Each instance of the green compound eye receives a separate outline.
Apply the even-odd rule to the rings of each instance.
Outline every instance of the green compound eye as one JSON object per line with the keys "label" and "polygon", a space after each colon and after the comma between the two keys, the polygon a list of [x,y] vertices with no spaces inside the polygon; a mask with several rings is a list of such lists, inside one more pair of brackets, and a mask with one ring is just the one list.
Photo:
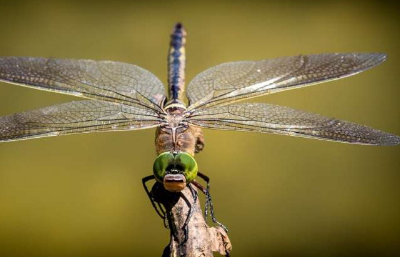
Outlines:
{"label": "green compound eye", "polygon": [[156,159],[153,165],[153,172],[155,177],[158,182],[163,183],[163,179],[164,177],[167,173],[167,168],[173,166],[174,162],[174,156],[173,154],[169,152],[165,152],[165,153],[160,154]]}
{"label": "green compound eye", "polygon": [[183,173],[186,179],[187,183],[189,183],[195,179],[197,175],[198,171],[198,168],[197,163],[193,157],[190,154],[183,152],[179,153],[175,156],[175,163],[176,167],[180,167],[183,169]]}
{"label": "green compound eye", "polygon": [[196,162],[194,158],[189,154],[184,152],[180,152],[176,154],[170,152],[166,152],[159,155],[156,159],[153,166],[153,172],[155,177],[157,181],[163,183],[165,175],[170,174],[180,174],[184,175],[187,183],[189,183],[194,180],[197,175],[198,167]]}

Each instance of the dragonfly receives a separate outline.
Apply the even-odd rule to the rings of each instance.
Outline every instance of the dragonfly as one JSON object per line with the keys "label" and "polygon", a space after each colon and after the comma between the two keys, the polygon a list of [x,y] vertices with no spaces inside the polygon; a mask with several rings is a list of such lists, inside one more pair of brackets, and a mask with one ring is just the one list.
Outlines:
{"label": "dragonfly", "polygon": [[[174,27],[171,34],[168,58],[168,89],[166,93],[163,83],[152,73],[138,66],[121,62],[24,57],[0,57],[0,81],[27,87],[71,95],[87,99],[79,101],[74,101],[8,116],[0,117],[0,142],[83,133],[117,131],[127,131],[156,128],[155,145],[157,156],[153,165],[153,175],[143,178],[143,184],[156,211],[155,199],[145,185],[147,181],[155,179],[157,185],[173,193],[178,193],[187,187],[195,186],[207,195],[206,214],[209,204],[213,221],[219,223],[214,217],[209,189],[209,178],[200,172],[194,155],[202,151],[204,144],[203,128],[210,129],[268,133],[333,141],[353,144],[376,145],[399,145],[400,137],[372,128],[354,123],[281,106],[264,103],[248,103],[240,101],[252,98],[347,77],[367,70],[381,63],[387,58],[384,53],[343,53],[302,55],[256,61],[241,61],[224,63],[208,69],[195,76],[188,84],[186,92],[187,102],[184,97],[185,85],[185,48],[187,34],[182,24],[178,23]],[[207,182],[207,187],[203,187],[197,180],[198,176]],[[165,219],[165,212],[157,211],[161,217]]]}

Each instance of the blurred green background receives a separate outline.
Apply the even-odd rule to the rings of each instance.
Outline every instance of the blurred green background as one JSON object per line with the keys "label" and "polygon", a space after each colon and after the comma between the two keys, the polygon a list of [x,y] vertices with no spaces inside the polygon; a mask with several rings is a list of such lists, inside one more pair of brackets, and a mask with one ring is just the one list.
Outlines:
{"label": "blurred green background", "polygon": [[[389,59],[382,65],[359,75],[334,82],[259,98],[254,100],[288,106],[356,122],[400,135],[400,108],[398,79],[400,63],[399,34],[400,19],[397,6],[382,2],[322,1],[291,2],[287,1],[201,1],[185,2],[171,1],[145,2],[92,1],[36,1],[26,2],[14,1],[0,4],[0,56],[33,56],[111,60],[133,63],[152,71],[165,83],[167,76],[166,57],[170,32],[175,22],[182,21],[187,30],[187,81],[206,68],[228,61],[254,60],[302,54],[334,52],[386,52]],[[350,145],[274,135],[214,131],[206,130],[206,150],[197,156],[200,169],[212,178],[212,193],[218,219],[229,227],[233,249],[232,256],[399,256],[400,252],[400,147],[377,147]],[[41,139],[0,144],[0,256],[15,257],[160,256],[170,235],[152,208],[142,188],[141,177],[151,174],[154,157],[154,129],[132,132],[104,133]],[[72,100],[74,97],[43,92],[0,83],[0,116]]]}

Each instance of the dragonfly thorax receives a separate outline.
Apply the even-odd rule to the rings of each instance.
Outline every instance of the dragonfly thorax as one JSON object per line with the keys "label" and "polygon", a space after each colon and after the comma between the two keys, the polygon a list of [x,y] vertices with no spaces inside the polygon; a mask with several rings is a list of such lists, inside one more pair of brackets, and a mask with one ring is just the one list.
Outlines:
{"label": "dragonfly thorax", "polygon": [[167,128],[176,129],[180,127],[182,127],[183,123],[182,124],[183,116],[184,115],[178,114],[167,114],[166,119],[167,124],[166,125],[165,127]]}
{"label": "dragonfly thorax", "polygon": [[172,128],[167,125],[158,127],[156,131],[155,143],[157,155],[165,152],[184,152],[188,153],[193,156],[202,150],[204,146],[204,141],[202,132],[200,128],[195,127],[188,125],[183,122],[177,127]]}
{"label": "dragonfly thorax", "polygon": [[167,105],[165,109],[164,110],[167,114],[165,118],[167,123],[165,127],[172,128],[170,129],[175,129],[183,126],[184,113],[186,109],[185,105],[181,103],[174,103]]}

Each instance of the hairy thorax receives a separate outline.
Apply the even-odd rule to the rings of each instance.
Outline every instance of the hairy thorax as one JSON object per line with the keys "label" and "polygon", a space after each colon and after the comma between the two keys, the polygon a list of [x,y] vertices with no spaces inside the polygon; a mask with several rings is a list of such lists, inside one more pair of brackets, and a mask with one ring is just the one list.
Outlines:
{"label": "hairy thorax", "polygon": [[[182,110],[178,108],[174,109],[170,109],[166,118],[169,125],[167,126],[162,126],[157,128],[156,133],[155,141],[156,151],[158,155],[164,152],[179,151],[186,152],[194,156],[195,153],[199,153],[204,147],[204,137],[202,131],[199,127],[189,126],[179,126],[181,119]],[[175,130],[175,136],[173,131]]]}
{"label": "hairy thorax", "polygon": [[197,127],[190,126],[185,129],[181,128],[177,129],[175,142],[174,142],[172,133],[171,129],[166,129],[159,127],[157,128],[155,141],[156,151],[158,155],[161,153],[171,151],[181,151],[186,152],[194,156],[195,153],[199,153],[204,147],[204,138],[201,129]]}

